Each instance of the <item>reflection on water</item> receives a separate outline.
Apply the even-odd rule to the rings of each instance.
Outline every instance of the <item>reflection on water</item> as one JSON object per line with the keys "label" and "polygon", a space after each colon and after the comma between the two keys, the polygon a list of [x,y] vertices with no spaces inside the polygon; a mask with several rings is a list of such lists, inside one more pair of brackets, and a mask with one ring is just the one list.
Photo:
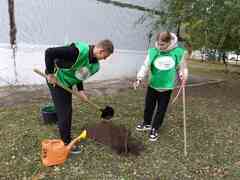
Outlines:
{"label": "reflection on water", "polygon": [[[95,0],[72,0],[70,4],[68,0],[43,0],[39,1],[33,0],[15,0],[16,19],[17,29],[17,43],[38,44],[62,44],[68,42],[79,40],[90,42],[94,42],[101,39],[106,38],[112,39],[117,48],[122,49],[145,50],[148,44],[148,39],[147,35],[149,31],[148,23],[135,25],[139,17],[143,15],[144,11],[148,11],[149,8],[142,9],[139,7],[143,7],[143,0],[141,6],[136,5],[137,0],[122,1],[120,2],[125,2],[116,4],[116,1],[108,1],[114,4],[100,2]],[[7,1],[0,1],[0,27],[6,27],[4,28],[0,28],[0,43],[9,43],[9,31],[7,7]],[[148,8],[150,4],[150,0],[146,1],[148,4]],[[125,7],[129,8],[121,8],[120,6]],[[135,5],[131,5],[132,1]]]}

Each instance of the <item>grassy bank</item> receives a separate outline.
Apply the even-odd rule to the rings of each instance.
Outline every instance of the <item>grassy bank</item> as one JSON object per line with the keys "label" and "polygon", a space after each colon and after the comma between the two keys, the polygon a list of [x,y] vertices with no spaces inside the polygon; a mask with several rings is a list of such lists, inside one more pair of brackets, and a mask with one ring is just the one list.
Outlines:
{"label": "grassy bank", "polygon": [[[169,107],[168,112],[163,126],[160,130],[160,139],[156,142],[149,142],[147,133],[140,133],[135,131],[136,124],[142,119],[143,113],[144,99],[145,89],[140,89],[136,91],[126,88],[110,95],[98,96],[93,96],[92,100],[101,105],[110,104],[116,109],[116,114],[113,120],[115,124],[120,124],[125,126],[132,132],[132,136],[142,141],[144,145],[144,149],[139,156],[121,156],[112,151],[109,147],[99,144],[89,139],[82,145],[82,153],[77,156],[71,156],[62,166],[48,167],[43,167],[40,158],[41,140],[47,138],[58,138],[58,133],[56,125],[43,125],[39,115],[39,110],[42,105],[46,103],[46,98],[43,97],[41,93],[33,93],[32,97],[34,101],[30,99],[18,104],[0,108],[0,157],[1,161],[0,168],[0,179],[64,179],[129,180],[153,180],[157,179],[166,180],[220,179],[235,180],[240,179],[240,123],[239,119],[240,115],[240,95],[239,91],[240,87],[238,68],[227,74],[223,73],[223,66],[217,68],[211,67],[219,65],[209,65],[205,63],[195,62],[190,62],[190,73],[210,78],[217,78],[226,79],[224,83],[187,88],[187,98],[186,102],[187,118],[187,145],[188,155],[186,158],[183,153],[183,131],[181,98],[178,99],[177,103]],[[76,137],[83,128],[90,126],[99,120],[99,115],[90,107],[85,104],[80,103],[74,98],[73,133]]]}

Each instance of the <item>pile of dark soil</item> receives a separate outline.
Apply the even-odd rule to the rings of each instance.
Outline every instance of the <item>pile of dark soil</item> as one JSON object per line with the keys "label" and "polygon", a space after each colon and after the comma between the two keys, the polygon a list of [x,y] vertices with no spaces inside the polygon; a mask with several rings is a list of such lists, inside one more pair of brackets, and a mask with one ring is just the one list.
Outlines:
{"label": "pile of dark soil", "polygon": [[108,146],[121,155],[125,155],[132,154],[138,156],[143,149],[144,149],[142,143],[131,137],[131,135],[130,131],[123,126],[121,125],[115,125],[110,121],[103,121],[101,122],[96,124],[88,128],[87,127],[88,137],[100,143]]}

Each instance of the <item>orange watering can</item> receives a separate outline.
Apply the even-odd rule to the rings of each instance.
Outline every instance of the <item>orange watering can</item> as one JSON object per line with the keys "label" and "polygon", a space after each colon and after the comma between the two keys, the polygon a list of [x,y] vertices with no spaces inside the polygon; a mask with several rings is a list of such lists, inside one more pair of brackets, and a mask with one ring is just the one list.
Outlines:
{"label": "orange watering can", "polygon": [[43,164],[46,166],[51,166],[56,165],[63,164],[66,159],[67,159],[70,152],[75,143],[79,142],[81,139],[85,139],[87,135],[87,133],[85,129],[78,137],[74,139],[67,145],[65,145],[63,141],[59,139],[45,140],[42,141],[42,152],[41,156]]}

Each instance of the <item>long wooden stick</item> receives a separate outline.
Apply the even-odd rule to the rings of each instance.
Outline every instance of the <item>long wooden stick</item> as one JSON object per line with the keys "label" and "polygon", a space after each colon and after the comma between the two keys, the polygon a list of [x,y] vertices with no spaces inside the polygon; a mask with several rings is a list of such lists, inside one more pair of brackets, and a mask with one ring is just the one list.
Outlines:
{"label": "long wooden stick", "polygon": [[173,104],[175,103],[183,88],[184,84],[182,83],[180,86],[176,96],[175,97],[172,101],[172,105]]}
{"label": "long wooden stick", "polygon": [[[79,94],[69,88],[64,86],[58,82],[56,84],[60,87],[64,89],[74,95],[81,98]],[[42,72],[37,69],[33,69],[34,72],[45,78],[47,78],[47,75],[46,74]],[[89,100],[86,101],[86,102],[91,105],[98,110],[102,109],[99,107],[101,106],[99,106],[91,101]]]}
{"label": "long wooden stick", "polygon": [[183,85],[182,93],[183,97],[182,95],[183,100],[182,98],[183,102],[183,118],[184,132],[184,155],[187,156],[187,141],[186,126],[186,104],[185,99],[186,101],[185,92],[185,88]]}

